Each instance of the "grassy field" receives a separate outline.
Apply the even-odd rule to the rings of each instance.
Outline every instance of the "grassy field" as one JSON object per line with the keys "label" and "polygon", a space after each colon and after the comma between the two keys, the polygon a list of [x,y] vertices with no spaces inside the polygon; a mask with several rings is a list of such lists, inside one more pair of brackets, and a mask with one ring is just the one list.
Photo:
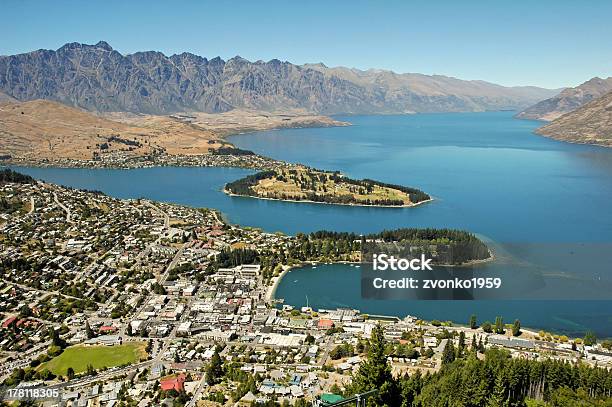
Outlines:
{"label": "grassy field", "polygon": [[[410,200],[407,194],[392,188],[374,185],[371,191],[367,191],[363,188],[344,182],[339,182],[332,180],[329,174],[323,172],[315,171],[297,170],[295,175],[290,174],[288,170],[279,170],[278,173],[281,177],[277,177],[261,180],[253,189],[257,192],[258,196],[265,197],[276,198],[285,197],[289,199],[301,200],[306,198],[308,193],[314,193],[320,196],[334,197],[349,196],[354,203],[365,203],[368,199],[372,201],[381,200],[393,200],[400,201],[405,205],[411,204]],[[299,182],[303,182],[302,186]]]}
{"label": "grassy field", "polygon": [[146,357],[145,346],[145,342],[129,342],[121,345],[111,346],[98,345],[94,346],[73,346],[65,349],[63,353],[49,361],[41,365],[40,369],[49,369],[53,374],[65,376],[68,368],[72,367],[76,373],[85,372],[89,363],[96,369],[112,367],[137,362]]}

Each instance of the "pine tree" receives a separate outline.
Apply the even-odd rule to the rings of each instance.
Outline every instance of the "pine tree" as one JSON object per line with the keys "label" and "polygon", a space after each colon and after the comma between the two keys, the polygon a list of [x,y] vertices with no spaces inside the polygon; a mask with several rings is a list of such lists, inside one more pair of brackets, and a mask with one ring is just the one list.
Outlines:
{"label": "pine tree", "polygon": [[88,339],[92,339],[94,337],[94,333],[90,326],[89,322],[87,320],[85,324],[85,329],[86,335]]}
{"label": "pine tree", "polygon": [[66,342],[62,339],[57,331],[53,327],[49,327],[49,334],[51,342],[51,346],[56,346],[63,349],[66,345]]}
{"label": "pine tree", "polygon": [[476,340],[476,336],[474,333],[472,337],[471,347],[471,351],[473,352],[477,352],[477,348],[478,346]]}
{"label": "pine tree", "polygon": [[485,351],[485,347],[482,340],[482,335],[479,339],[478,346],[478,350],[480,353],[484,353]]}
{"label": "pine tree", "polygon": [[498,372],[497,376],[495,380],[495,385],[493,389],[493,392],[487,404],[487,407],[505,407],[509,404],[506,401],[506,395],[505,397],[506,390],[504,385],[503,378],[501,372]]}
{"label": "pine tree", "polygon": [[587,331],[583,339],[583,341],[584,345],[589,346],[591,346],[597,343],[597,339],[596,335],[593,331],[589,330],[590,331]]}
{"label": "pine tree", "polygon": [[469,327],[472,329],[477,329],[478,325],[477,324],[477,318],[475,314],[472,314],[469,321]]}
{"label": "pine tree", "polygon": [[452,363],[455,359],[455,351],[454,346],[451,340],[447,340],[447,341],[443,351],[442,358],[442,364],[445,365]]}
{"label": "pine tree", "polygon": [[368,399],[368,406],[387,406],[392,407],[400,405],[400,397],[398,385],[396,381],[392,376],[391,367],[387,360],[385,353],[386,342],[384,338],[382,326],[378,325],[373,329],[367,352],[367,360],[360,364],[359,368],[353,377],[351,388],[349,389],[352,394],[363,393],[372,390],[379,390],[376,394]]}
{"label": "pine tree", "polygon": [[223,364],[217,349],[216,348],[214,353],[208,366],[206,370],[206,380],[209,385],[214,385],[219,383],[224,375]]}
{"label": "pine tree", "polygon": [[495,322],[495,332],[498,334],[504,334],[505,332],[504,326],[503,323],[503,319],[501,316],[497,316]]}
{"label": "pine tree", "polygon": [[457,358],[461,358],[464,352],[465,348],[465,334],[462,330],[459,335],[459,338],[457,352]]}
{"label": "pine tree", "polygon": [[520,335],[521,333],[521,325],[520,320],[516,319],[514,322],[512,329],[512,333],[515,337]]}

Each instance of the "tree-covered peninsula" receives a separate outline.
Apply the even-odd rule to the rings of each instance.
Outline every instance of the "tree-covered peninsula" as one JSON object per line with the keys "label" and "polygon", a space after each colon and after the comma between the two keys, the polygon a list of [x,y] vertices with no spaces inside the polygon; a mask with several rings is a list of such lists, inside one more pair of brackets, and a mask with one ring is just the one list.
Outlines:
{"label": "tree-covered peninsula", "polygon": [[260,172],[227,184],[224,191],[230,194],[268,199],[351,205],[380,206],[413,206],[431,200],[430,196],[424,192],[414,188],[380,182],[369,179],[357,180],[349,178],[337,172],[328,172],[301,167],[277,168]]}

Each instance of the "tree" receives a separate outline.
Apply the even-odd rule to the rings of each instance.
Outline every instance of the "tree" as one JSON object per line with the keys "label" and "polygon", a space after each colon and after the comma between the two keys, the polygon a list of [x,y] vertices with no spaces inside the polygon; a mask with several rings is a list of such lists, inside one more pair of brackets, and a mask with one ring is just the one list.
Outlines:
{"label": "tree", "polygon": [[516,319],[514,322],[512,329],[512,332],[513,336],[519,336],[521,333],[521,325],[520,320]]}
{"label": "tree", "polygon": [[469,321],[469,325],[470,329],[477,329],[477,318],[475,314],[472,314]]}
{"label": "tree", "polygon": [[489,321],[485,321],[481,326],[484,332],[488,333],[492,333],[492,326],[490,322]]}
{"label": "tree", "polygon": [[597,338],[595,333],[591,330],[590,330],[586,332],[584,337],[583,342],[585,346],[591,346],[597,343]]}
{"label": "tree", "polygon": [[360,364],[359,368],[353,377],[352,384],[350,389],[353,394],[362,393],[378,388],[378,392],[368,400],[368,406],[387,406],[392,407],[400,405],[400,397],[398,384],[392,376],[391,367],[385,354],[386,341],[385,341],[382,327],[378,325],[373,329],[367,352],[367,359]]}
{"label": "tree", "polygon": [[505,332],[504,326],[503,323],[503,319],[501,316],[497,316],[495,322],[495,333],[500,334],[504,334]]}
{"label": "tree", "polygon": [[461,330],[459,337],[457,352],[457,358],[461,358],[464,352],[465,348],[465,333],[462,331]]}
{"label": "tree", "polygon": [[86,375],[91,376],[95,375],[97,374],[96,370],[93,366],[92,364],[88,364],[86,368]]}
{"label": "tree", "polygon": [[94,333],[90,326],[89,322],[87,320],[85,324],[85,329],[86,335],[88,339],[92,339],[94,337]]}
{"label": "tree", "polygon": [[208,366],[206,370],[206,380],[209,385],[214,385],[220,383],[222,378],[224,374],[223,364],[217,349],[216,348],[214,353]]}
{"label": "tree", "polygon": [[505,388],[502,375],[499,372],[495,380],[495,384],[493,389],[493,393],[490,398],[487,407],[504,407],[508,404],[506,404]]}
{"label": "tree", "polygon": [[66,346],[66,342],[60,337],[58,332],[56,331],[54,327],[50,327],[49,330],[49,335],[51,342],[51,346],[53,346],[58,347],[62,349]]}
{"label": "tree", "polygon": [[480,353],[484,353],[485,351],[485,347],[482,340],[482,336],[480,336],[478,344],[478,350]]}
{"label": "tree", "polygon": [[68,367],[66,373],[69,380],[73,380],[75,376],[75,372],[73,368],[72,367]]}
{"label": "tree", "polygon": [[455,349],[453,344],[451,340],[449,338],[446,343],[443,351],[442,358],[442,363],[443,365],[447,365],[451,363],[455,360]]}
{"label": "tree", "polygon": [[20,309],[19,311],[21,319],[22,318],[26,318],[32,316],[32,311],[30,307],[26,304],[24,304]]}

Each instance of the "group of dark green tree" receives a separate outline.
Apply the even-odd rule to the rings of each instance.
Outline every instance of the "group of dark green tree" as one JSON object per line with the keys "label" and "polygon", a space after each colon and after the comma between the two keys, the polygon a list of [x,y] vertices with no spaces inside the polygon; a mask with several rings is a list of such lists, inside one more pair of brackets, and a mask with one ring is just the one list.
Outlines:
{"label": "group of dark green tree", "polygon": [[296,264],[300,262],[315,261],[329,262],[340,261],[353,261],[360,260],[358,254],[362,249],[366,241],[381,239],[388,242],[402,242],[405,246],[419,244],[425,247],[438,246],[447,248],[452,252],[452,256],[433,262],[439,264],[460,264],[473,260],[487,259],[490,255],[487,246],[474,235],[464,231],[448,229],[420,229],[406,228],[365,235],[344,232],[320,231],[307,234],[298,233],[295,240],[285,247],[281,247],[271,250],[235,249],[224,249],[211,263],[205,272],[197,275],[198,280],[204,278],[206,274],[214,273],[218,268],[234,267],[243,264],[261,263],[264,279],[269,279],[280,265]]}
{"label": "group of dark green tree", "polygon": [[496,407],[527,406],[557,406],[562,407],[585,406],[612,406],[612,372],[603,368],[593,367],[580,363],[572,363],[554,360],[537,361],[510,357],[510,352],[500,349],[485,350],[476,345],[474,338],[471,347],[465,345],[465,336],[459,338],[459,346],[454,346],[452,341],[448,340],[442,356],[443,366],[437,373],[422,373],[393,377],[387,357],[386,344],[381,326],[374,330],[367,349],[367,359],[362,362],[351,383],[345,390],[344,395],[361,394],[376,388],[377,393],[368,400],[368,406],[385,407],[434,407],[475,406]]}

